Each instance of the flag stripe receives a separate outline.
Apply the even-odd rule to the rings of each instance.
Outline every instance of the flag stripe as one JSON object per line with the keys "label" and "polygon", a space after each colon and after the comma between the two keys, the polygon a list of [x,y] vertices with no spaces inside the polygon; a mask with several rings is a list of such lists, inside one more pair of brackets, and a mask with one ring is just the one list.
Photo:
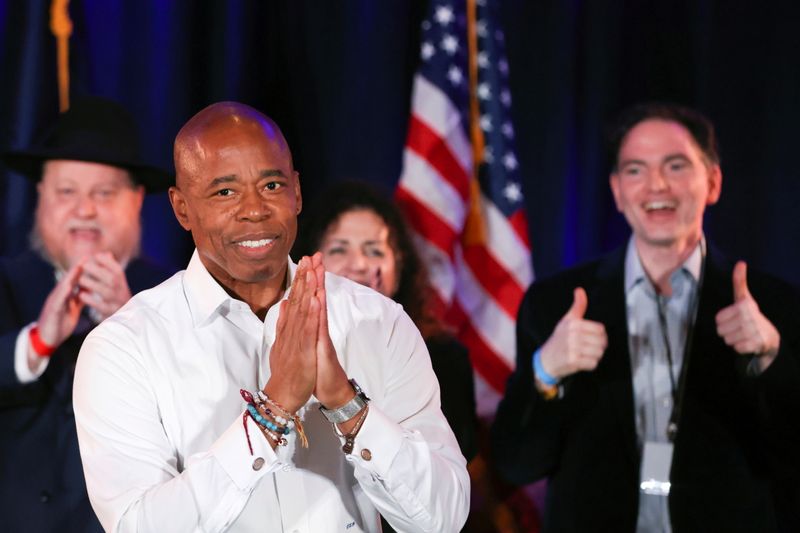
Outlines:
{"label": "flag stripe", "polygon": [[457,301],[470,319],[475,329],[481,332],[485,344],[489,345],[498,357],[504,359],[510,364],[514,363],[516,346],[515,339],[515,316],[511,316],[500,307],[499,302],[488,293],[475,278],[475,272],[464,263],[460,253],[456,253],[457,290],[453,300]]}
{"label": "flag stripe", "polygon": [[472,325],[467,315],[457,302],[450,309],[450,317],[454,320],[463,324],[459,334],[459,339],[470,347],[470,359],[476,371],[496,390],[503,390],[506,381],[511,372],[511,368],[508,363],[497,357],[496,353],[489,347],[481,336]]}
{"label": "flag stripe", "polygon": [[415,197],[433,211],[451,227],[454,232],[460,232],[463,226],[466,215],[465,204],[459,192],[454,189],[449,181],[444,180],[442,176],[425,158],[410,150],[405,150],[404,157],[404,170],[402,178],[402,188]]}
{"label": "flag stripe", "polygon": [[484,289],[506,314],[513,319],[516,315],[517,309],[523,295],[523,290],[508,272],[494,258],[484,246],[467,246],[463,251],[465,262],[477,280]]}
{"label": "flag stripe", "polygon": [[449,226],[435,213],[412,193],[404,187],[397,188],[395,194],[397,200],[406,214],[407,219],[410,225],[444,253],[452,258],[453,244],[457,238],[455,231]]}
{"label": "flag stripe", "polygon": [[480,373],[475,372],[475,396],[478,401],[476,401],[476,411],[479,418],[491,420],[494,417],[497,405],[502,398],[501,389],[495,388],[482,377]]}
{"label": "flag stripe", "polygon": [[448,306],[452,300],[455,289],[455,267],[450,257],[429,241],[420,235],[412,227],[412,236],[422,259],[427,267],[431,288],[436,292],[439,298],[445,307],[442,312],[436,315],[441,317],[445,316],[446,306]]}
{"label": "flag stripe", "polygon": [[429,165],[438,173],[439,177],[449,183],[465,202],[469,196],[469,173],[459,164],[446,141],[440,137],[431,129],[416,114],[411,117],[406,147],[428,161]]}
{"label": "flag stripe", "polygon": [[418,74],[414,80],[414,89],[412,99],[412,115],[426,124],[439,137],[446,140],[453,154],[458,161],[460,166],[469,175],[473,166],[472,152],[459,111],[443,91],[424,77]]}
{"label": "flag stripe", "polygon": [[[508,219],[513,229],[518,237],[527,249],[526,252],[530,250],[530,244],[528,232],[528,222],[524,210],[518,210]],[[527,264],[531,264],[529,260]]]}
{"label": "flag stripe", "polygon": [[482,195],[481,200],[482,210],[487,229],[487,234],[492,237],[486,241],[486,245],[494,259],[504,268],[521,287],[527,287],[533,279],[533,273],[530,258],[530,249],[518,236],[506,217],[502,214],[492,202]]}

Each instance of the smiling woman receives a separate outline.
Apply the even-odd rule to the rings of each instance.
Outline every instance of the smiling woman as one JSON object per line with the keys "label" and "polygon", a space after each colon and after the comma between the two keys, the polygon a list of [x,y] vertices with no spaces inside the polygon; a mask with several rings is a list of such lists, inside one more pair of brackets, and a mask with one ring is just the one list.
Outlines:
{"label": "smiling woman", "polygon": [[365,183],[347,181],[321,193],[317,202],[308,209],[301,225],[301,234],[294,251],[296,256],[312,254],[319,249],[326,270],[370,287],[401,304],[421,333],[427,345],[434,371],[440,383],[442,410],[454,432],[464,456],[469,460],[477,454],[476,418],[472,370],[467,351],[447,330],[434,314],[428,300],[431,289],[428,283],[426,270],[413,244],[404,219],[393,202]]}

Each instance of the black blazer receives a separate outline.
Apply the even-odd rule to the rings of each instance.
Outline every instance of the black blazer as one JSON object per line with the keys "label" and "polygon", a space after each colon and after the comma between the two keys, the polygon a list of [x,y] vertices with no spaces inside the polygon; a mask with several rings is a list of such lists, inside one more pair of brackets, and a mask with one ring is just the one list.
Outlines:
{"label": "black blazer", "polygon": [[[14,366],[15,341],[21,329],[37,319],[45,300],[55,285],[53,268],[32,251],[13,258],[0,258],[0,429],[0,527],[3,531],[70,532],[102,531],[88,500],[79,452],[72,406],[72,384],[75,361],[86,332],[71,337],[57,349],[43,375],[33,383],[21,385],[17,382]],[[132,293],[154,286],[168,277],[166,272],[143,260],[134,260],[127,266],[126,275]]]}
{"label": "black blazer", "polygon": [[[640,453],[636,435],[624,289],[624,247],[603,259],[571,269],[551,279],[533,284],[521,303],[517,325],[518,359],[492,429],[494,461],[503,476],[518,485],[548,477],[544,531],[635,531],[638,509]],[[776,504],[782,521],[797,509],[800,406],[800,299],[794,290],[783,282],[752,272],[748,276],[749,287],[760,308],[781,333],[781,351],[771,366],[757,378],[746,375],[747,357],[734,353],[716,333],[715,314],[733,302],[732,265],[711,249],[708,254],[687,375],[685,398],[673,457],[669,506],[674,531],[771,531],[776,529]],[[547,339],[572,302],[572,290],[579,285],[586,290],[589,301],[586,318],[604,323],[610,344],[595,371],[578,373],[564,380],[564,398],[546,402],[534,389],[531,356]]]}

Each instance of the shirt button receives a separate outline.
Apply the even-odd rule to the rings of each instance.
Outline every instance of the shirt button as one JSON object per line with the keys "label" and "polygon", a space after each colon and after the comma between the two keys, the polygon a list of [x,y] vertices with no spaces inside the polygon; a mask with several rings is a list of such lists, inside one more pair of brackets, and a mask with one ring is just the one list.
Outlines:
{"label": "shirt button", "polygon": [[292,466],[290,465],[284,465],[282,468],[282,469],[284,472],[288,472],[292,470]]}
{"label": "shirt button", "polygon": [[253,470],[257,471],[261,469],[266,461],[261,457],[257,457],[254,461],[252,465]]}
{"label": "shirt button", "polygon": [[361,450],[360,454],[362,459],[366,461],[370,461],[372,457],[372,455],[370,450],[366,448],[365,448]]}
{"label": "shirt button", "polygon": [[40,492],[40,502],[43,503],[48,503],[50,499],[50,494],[48,491],[44,490]]}

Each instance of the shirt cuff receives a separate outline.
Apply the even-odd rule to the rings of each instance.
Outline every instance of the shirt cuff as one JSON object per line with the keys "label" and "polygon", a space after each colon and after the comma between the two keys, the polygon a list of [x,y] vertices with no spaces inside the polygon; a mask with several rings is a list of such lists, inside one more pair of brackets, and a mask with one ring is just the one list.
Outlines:
{"label": "shirt cuff", "polygon": [[[395,458],[401,447],[405,432],[401,426],[386,416],[371,402],[368,413],[361,428],[355,438],[353,452],[345,456],[346,460],[373,473],[378,478],[385,479]],[[344,439],[340,436],[340,441],[344,444]]]}
{"label": "shirt cuff", "polygon": [[35,372],[31,371],[28,364],[28,352],[30,349],[30,331],[37,323],[31,323],[22,329],[17,337],[15,345],[14,362],[14,366],[17,379],[22,384],[30,383],[37,380],[44,372],[48,366],[50,357],[41,357],[39,365]]}
{"label": "shirt cuff", "polygon": [[[236,486],[241,490],[248,490],[254,487],[258,480],[266,474],[277,471],[283,464],[281,460],[255,423],[248,415],[243,423],[243,417],[239,416],[231,425],[215,442],[212,446],[210,452],[217,460]],[[252,447],[252,455],[248,446],[248,432],[250,443]],[[247,434],[244,426],[247,422]]]}

